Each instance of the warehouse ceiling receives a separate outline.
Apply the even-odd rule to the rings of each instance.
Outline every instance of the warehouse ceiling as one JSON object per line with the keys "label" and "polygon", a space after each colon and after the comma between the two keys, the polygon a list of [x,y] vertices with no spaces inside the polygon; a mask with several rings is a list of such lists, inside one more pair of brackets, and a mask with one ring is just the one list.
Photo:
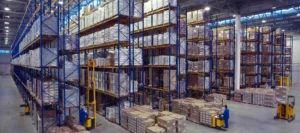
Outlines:
{"label": "warehouse ceiling", "polygon": [[[300,8],[296,8],[294,7],[299,7],[300,5],[300,0],[178,0],[178,2],[183,8],[187,7],[188,10],[193,11],[191,10],[203,9],[207,6],[211,8],[210,13],[213,14],[217,14],[218,16],[218,20],[222,20],[231,19],[233,18],[233,15],[239,14],[242,16],[248,16],[256,14],[284,9],[294,8],[295,9],[298,10],[298,13],[290,14],[285,16],[281,16],[281,18],[277,18],[280,16],[277,16],[273,18],[268,18],[266,26],[267,24],[271,25],[272,24],[273,26],[280,27],[284,26],[283,28],[290,34],[300,34],[300,26],[299,22],[300,18]],[[258,18],[258,22],[254,22],[260,25],[262,20]],[[281,21],[283,20],[290,20],[288,21]]]}
{"label": "warehouse ceiling", "polygon": [[19,25],[22,20],[27,4],[27,1],[29,0],[0,0],[0,47],[3,48],[9,48],[14,39],[16,34],[18,30]]}
{"label": "warehouse ceiling", "polygon": [[[291,8],[296,6],[300,6],[300,0],[177,0],[181,7],[188,7],[188,10],[192,11],[193,10],[202,9],[207,6],[211,7],[211,14],[218,14],[218,19],[221,20],[232,18],[232,16],[236,14],[240,14],[243,16],[251,15],[265,12],[274,10]],[[25,11],[28,0],[0,0],[0,48],[9,48],[14,39]],[[277,25],[278,21],[283,22],[286,30],[295,33],[300,33],[300,15],[297,16],[297,13],[284,18],[290,21],[284,21],[276,19],[268,22],[272,22]],[[7,6],[10,10],[4,10]],[[6,21],[10,24],[5,24]],[[283,25],[282,23],[279,25]],[[276,9],[273,8],[276,7]]]}

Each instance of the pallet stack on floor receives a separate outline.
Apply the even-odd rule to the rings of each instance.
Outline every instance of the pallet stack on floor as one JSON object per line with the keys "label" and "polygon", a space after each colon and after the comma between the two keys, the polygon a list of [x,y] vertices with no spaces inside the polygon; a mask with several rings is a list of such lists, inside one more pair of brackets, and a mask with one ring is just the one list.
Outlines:
{"label": "pallet stack on floor", "polygon": [[133,133],[185,133],[186,131],[186,125],[185,120],[186,122],[186,117],[182,115],[171,113],[173,112],[164,111],[160,112],[153,110],[151,106],[148,106],[145,105],[141,106],[135,106],[130,108],[122,109],[122,115],[121,126],[127,130]]}
{"label": "pallet stack on floor", "polygon": [[222,113],[222,108],[226,103],[226,96],[224,95],[219,94],[215,94],[213,95],[209,95],[206,97],[212,97],[214,98],[209,98],[209,102],[207,101],[191,98],[176,99],[172,100],[172,105],[173,113],[175,113],[180,114],[186,116],[187,120],[191,121],[195,123],[205,125],[211,127],[212,127],[212,118],[213,116],[217,116],[220,113]]}
{"label": "pallet stack on floor", "polygon": [[234,96],[234,100],[238,102],[240,102],[257,105],[269,107],[276,107],[277,103],[285,103],[288,95],[289,93],[289,88],[287,87],[280,86],[276,86],[274,90],[273,89],[259,88],[248,88],[235,91]]}

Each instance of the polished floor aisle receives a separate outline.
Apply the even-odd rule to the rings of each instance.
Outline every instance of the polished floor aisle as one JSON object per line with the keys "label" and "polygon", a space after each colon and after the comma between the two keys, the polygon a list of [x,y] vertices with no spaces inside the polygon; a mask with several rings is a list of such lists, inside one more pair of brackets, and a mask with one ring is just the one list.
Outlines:
{"label": "polished floor aisle", "polygon": [[[300,133],[300,118],[297,118],[297,116],[300,116],[300,103],[298,102],[300,99],[300,88],[292,88],[290,93],[296,97],[296,109],[296,119],[293,122],[289,123],[283,120],[273,120],[273,116],[277,113],[275,108],[271,108],[253,105],[247,104],[242,103],[230,102],[228,104],[230,111],[230,118],[229,122],[230,126],[228,133]],[[21,97],[11,77],[12,76],[0,76],[0,133],[36,133],[35,129],[29,116],[20,116],[20,112],[23,110],[19,106],[22,102]],[[95,129],[90,132],[95,133],[128,133],[127,131],[116,124],[111,123],[107,121],[103,116],[98,115],[97,121],[102,124]],[[217,130],[190,122],[187,122],[187,133],[224,133],[224,131]]]}
{"label": "polished floor aisle", "polygon": [[22,111],[22,108],[20,108],[20,104],[22,104],[22,101],[21,96],[13,80],[10,75],[0,75],[0,133],[38,133],[32,123],[31,118],[27,116],[20,116],[20,112]]}

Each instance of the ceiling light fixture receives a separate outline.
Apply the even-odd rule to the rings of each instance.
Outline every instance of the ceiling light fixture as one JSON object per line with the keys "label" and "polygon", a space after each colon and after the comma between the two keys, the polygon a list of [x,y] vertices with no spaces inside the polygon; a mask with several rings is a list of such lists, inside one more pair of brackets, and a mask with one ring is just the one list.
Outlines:
{"label": "ceiling light fixture", "polygon": [[3,22],[8,25],[10,23],[8,22]]}
{"label": "ceiling light fixture", "polygon": [[10,16],[5,16],[6,18],[10,18]]}
{"label": "ceiling light fixture", "polygon": [[5,11],[9,11],[11,9],[7,7],[4,8]]}
{"label": "ceiling light fixture", "polygon": [[266,20],[262,20],[262,23],[266,23]]}
{"label": "ceiling light fixture", "polygon": [[58,4],[63,5],[63,1],[59,1]]}
{"label": "ceiling light fixture", "polygon": [[300,16],[300,13],[299,13],[295,16]]}
{"label": "ceiling light fixture", "polygon": [[9,29],[8,25],[7,27],[6,25],[5,29]]}
{"label": "ceiling light fixture", "polygon": [[9,31],[10,30],[6,30],[7,34]]}
{"label": "ceiling light fixture", "polygon": [[233,15],[233,17],[236,17],[236,15]]}
{"label": "ceiling light fixture", "polygon": [[282,30],[283,33],[285,30]]}
{"label": "ceiling light fixture", "polygon": [[205,10],[208,11],[210,10],[210,7],[206,6],[208,7],[205,7]]}
{"label": "ceiling light fixture", "polygon": [[272,9],[276,9],[275,5],[273,8],[272,6]]}

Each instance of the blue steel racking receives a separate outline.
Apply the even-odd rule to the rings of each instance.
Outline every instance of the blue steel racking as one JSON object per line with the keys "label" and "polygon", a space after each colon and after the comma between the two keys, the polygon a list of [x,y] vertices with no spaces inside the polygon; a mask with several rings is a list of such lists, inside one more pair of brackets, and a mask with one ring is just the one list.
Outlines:
{"label": "blue steel racking", "polygon": [[[105,109],[108,106],[107,101],[108,97],[111,97],[117,100],[117,105],[118,109],[117,111],[119,115],[117,116],[120,121],[121,117],[121,113],[120,113],[122,106],[121,102],[129,99],[130,106],[134,106],[135,102],[135,89],[138,90],[138,88],[134,88],[134,84],[133,80],[136,80],[135,74],[139,71],[143,71],[144,67],[143,62],[136,62],[143,65],[135,66],[136,59],[134,59],[135,56],[144,54],[143,51],[136,54],[133,52],[136,46],[143,46],[143,42],[135,42],[135,35],[130,33],[130,31],[123,32],[122,29],[121,24],[125,25],[134,29],[135,26],[131,25],[136,21],[142,20],[143,16],[143,13],[139,11],[136,6],[139,3],[136,1],[126,1],[128,6],[120,8],[120,1],[116,0],[118,3],[118,10],[116,15],[110,17],[103,20],[99,22],[95,22],[93,17],[93,24],[89,26],[82,28],[80,32],[77,34],[79,38],[85,35],[92,34],[94,37],[94,33],[101,30],[111,27],[115,24],[118,26],[118,31],[117,35],[118,37],[117,41],[98,44],[93,43],[92,45],[86,46],[81,46],[80,50],[76,54],[84,53],[84,63],[79,67],[83,70],[86,70],[87,66],[86,65],[88,58],[88,53],[92,53],[94,56],[89,58],[93,60],[97,56],[103,57],[107,56],[108,50],[112,48],[117,49],[117,53],[119,56],[121,52],[124,53],[121,48],[125,47],[129,48],[128,57],[126,60],[130,64],[126,65],[120,63],[120,56],[117,60],[118,64],[111,66],[96,66],[96,71],[109,72],[117,72],[118,76],[117,82],[118,86],[117,88],[118,94],[111,93],[107,88],[97,88],[96,91],[99,95],[97,96],[103,95],[104,103],[103,102],[104,115],[106,115]],[[129,93],[128,97],[120,94],[120,90],[124,88],[123,84],[128,82],[128,87],[133,89],[133,93]],[[122,71],[126,71],[129,76],[129,82],[125,79],[120,79],[120,75]],[[97,6],[103,7],[113,1],[103,2],[101,3],[97,3]],[[87,90],[91,89],[86,85],[91,83],[88,83],[86,79],[85,82],[81,86]],[[126,41],[121,41],[121,35],[126,35],[127,33]],[[129,15],[126,16],[120,13],[123,11],[127,11],[128,9]],[[134,13],[140,14],[142,18],[133,17]],[[79,19],[84,20],[85,17],[95,11],[86,14]],[[105,78],[104,82],[106,85],[109,81]],[[66,54],[74,55],[74,52],[69,52]],[[102,50],[104,51],[100,54],[96,51]],[[145,80],[141,80],[142,88]],[[71,25],[71,29],[75,29],[77,28]],[[82,73],[86,77],[88,72]],[[143,28],[138,29],[143,31]]]}
{"label": "blue steel racking", "polygon": [[[221,25],[219,26],[218,16],[217,18],[216,16],[216,22],[214,23],[215,35],[214,39],[215,43],[215,53],[213,53],[214,57],[214,65],[215,79],[215,83],[213,87],[216,89],[216,92],[227,95],[230,100],[231,96],[231,92],[234,86],[234,71],[235,47],[235,28],[234,23],[232,20],[226,21]],[[217,50],[219,45],[221,45],[221,43],[222,43],[228,47],[229,47],[229,51],[227,52],[230,54],[225,54],[219,55],[218,50]],[[219,85],[219,78],[218,78],[220,74],[228,76],[228,86],[225,86],[223,81],[223,83],[223,85]],[[225,60],[229,61],[229,68],[219,68],[219,64],[218,66],[220,60]],[[226,30],[228,30],[228,38],[224,39],[222,38],[221,40],[219,37],[219,31],[223,32]],[[231,70],[231,66],[233,66],[232,68]],[[225,81],[224,79],[222,80]]]}
{"label": "blue steel racking", "polygon": [[[12,47],[12,55],[14,59],[29,52],[31,50],[38,48],[40,49],[39,66],[35,67],[26,65],[14,64],[14,72],[13,76],[20,90],[27,91],[25,101],[28,102],[28,96],[32,105],[30,106],[37,120],[37,114],[40,115],[41,121],[40,123],[36,121],[37,129],[41,132],[46,132],[50,126],[62,126],[66,125],[67,116],[73,115],[77,111],[79,116],[80,103],[80,99],[78,96],[78,103],[72,107],[73,109],[68,108],[70,112],[67,112],[66,102],[70,103],[70,96],[76,94],[76,92],[67,96],[65,95],[66,87],[66,83],[67,83],[78,88],[77,93],[80,92],[80,84],[79,67],[78,67],[70,73],[77,73],[77,83],[71,82],[65,80],[70,76],[65,74],[65,62],[60,62],[60,52],[64,54],[66,42],[69,38],[65,35],[69,34],[64,29],[70,20],[69,18],[67,22],[64,19],[69,17],[70,13],[76,14],[80,9],[81,5],[80,1],[70,0],[72,1],[59,1],[55,0],[51,1],[41,1],[28,1],[27,9]],[[38,36],[26,46],[21,49],[20,47],[20,43],[29,32],[36,28],[32,26],[35,21],[39,21],[40,25],[39,26]],[[54,58],[47,61],[42,60],[46,57],[42,56],[44,52],[50,52]],[[57,89],[57,94],[48,94],[47,89],[52,85]],[[51,97],[57,100],[57,102],[47,103],[43,100],[45,96]],[[46,21],[53,16],[55,21],[51,22],[52,26]],[[79,48],[79,38],[73,42]],[[46,87],[42,85],[47,82],[51,80],[51,84]],[[49,64],[55,62],[57,66],[49,66]],[[44,34],[48,31],[54,32],[49,35]],[[48,122],[48,118],[54,119],[56,121]],[[57,51],[49,51],[50,48],[55,48]],[[78,66],[79,60],[74,64]],[[63,76],[59,75],[63,70]],[[74,52],[78,53],[79,49]],[[33,82],[37,86],[33,86]],[[54,23],[57,26],[53,27]],[[78,32],[81,30],[78,27]],[[37,90],[39,85],[40,90]],[[31,90],[34,87],[35,91]]]}
{"label": "blue steel racking", "polygon": [[[187,45],[187,55],[186,60],[189,60],[200,61],[204,60],[205,62],[202,63],[203,67],[203,72],[188,72],[189,65],[188,62],[186,66],[187,71],[186,74],[189,75],[194,75],[203,76],[203,88],[194,88],[189,86],[189,81],[188,79],[186,83],[188,87],[189,96],[196,96],[192,94],[198,94],[198,92],[202,93],[201,95],[205,100],[206,94],[212,93],[212,84],[213,64],[213,54],[212,50],[213,48],[212,44],[213,38],[212,28],[214,27],[213,24],[216,21],[212,17],[209,12],[205,11],[204,13],[203,20],[199,21],[192,22],[188,22],[187,25],[191,27],[196,27],[197,29],[200,25],[204,27],[203,34],[204,32],[203,37],[192,38],[188,38]],[[203,55],[189,55],[189,45],[198,42],[203,42]],[[206,65],[209,65],[209,70],[207,70]],[[207,82],[209,84],[207,89],[206,90],[206,86]],[[207,49],[206,49],[208,46],[208,52]],[[200,50],[202,49],[197,48]],[[208,81],[207,79],[208,76]]]}
{"label": "blue steel racking", "polygon": [[[47,66],[52,62],[55,62],[59,64],[59,56],[48,49],[56,46],[53,45],[59,46],[59,42],[57,38],[59,37],[58,28],[58,24],[59,22],[56,15],[46,16],[50,14],[51,6],[53,5],[57,5],[56,1],[52,2],[50,1],[46,2],[41,0],[39,1],[29,1],[25,15],[23,19],[23,23],[20,28],[14,42],[12,49],[13,60],[21,55],[25,54],[34,49],[39,48],[40,56],[40,62],[39,67],[33,67],[21,65],[14,64],[14,72],[13,76],[17,84],[22,84],[22,86],[18,86],[20,90],[27,91],[25,98],[25,102],[29,102],[29,98],[31,103],[30,107],[39,110],[35,112],[35,118],[37,121],[37,114],[41,115],[40,116],[41,122],[36,122],[36,126],[39,131],[44,132],[50,127],[56,125],[61,125],[60,113],[48,114],[49,111],[59,112],[61,109],[60,100],[58,96],[60,95],[60,86],[58,82],[50,79],[51,83],[46,87],[43,86],[45,81],[48,78],[55,78],[55,73],[50,72],[51,67]],[[25,47],[19,48],[21,42],[31,29],[32,32],[32,25],[35,21],[39,21],[39,28],[38,35],[30,42]],[[47,61],[43,61],[42,55],[45,50],[51,53],[55,57]],[[58,95],[53,95],[49,94],[44,90],[48,89],[52,85],[58,89]],[[56,27],[49,27],[45,21],[51,17],[55,18]],[[57,100],[49,103],[44,101],[44,97],[51,97]],[[44,35],[45,30],[51,30],[55,34],[48,35]],[[47,118],[51,118],[55,121],[50,122],[46,124]],[[32,90],[33,82],[35,82],[36,88],[35,92]],[[40,90],[37,90],[38,84],[40,84]],[[33,81],[35,77],[36,81]],[[38,4],[41,6],[36,6]]]}

